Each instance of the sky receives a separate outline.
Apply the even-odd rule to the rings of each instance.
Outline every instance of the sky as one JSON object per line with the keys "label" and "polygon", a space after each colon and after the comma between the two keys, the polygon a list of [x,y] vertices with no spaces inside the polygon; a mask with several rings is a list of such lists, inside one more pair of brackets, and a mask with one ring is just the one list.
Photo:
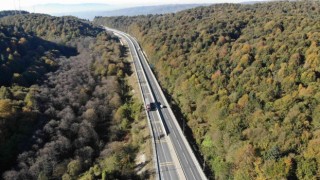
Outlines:
{"label": "sky", "polygon": [[18,9],[24,10],[33,11],[33,7],[40,4],[58,3],[63,4],[70,4],[91,3],[101,3],[113,5],[134,6],[149,5],[170,4],[177,4],[198,3],[221,3],[225,2],[234,3],[246,1],[248,0],[178,0],[125,0],[114,0],[110,1],[104,0],[39,0],[0,0],[0,10],[13,10],[15,9],[20,10]]}
{"label": "sky", "polygon": [[[165,4],[194,4],[207,3],[211,4],[216,3],[237,3],[242,2],[253,1],[255,0],[40,0],[0,0],[0,10],[26,10],[30,12],[45,13],[60,13],[58,11],[62,12],[63,11],[68,11],[65,9],[70,7],[54,9],[49,9],[38,5],[45,4],[50,4],[54,3],[63,4],[70,4],[93,3],[101,3],[110,5],[110,8],[117,9],[138,6],[158,5]],[[103,6],[99,8],[104,8]],[[110,10],[109,8],[105,10]],[[77,10],[73,10],[74,12]],[[264,1],[266,0],[259,0]]]}

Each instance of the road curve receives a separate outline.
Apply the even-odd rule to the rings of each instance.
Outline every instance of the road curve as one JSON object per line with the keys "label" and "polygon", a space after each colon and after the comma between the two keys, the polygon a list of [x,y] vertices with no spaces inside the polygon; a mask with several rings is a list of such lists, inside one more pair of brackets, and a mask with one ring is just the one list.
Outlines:
{"label": "road curve", "polygon": [[[157,110],[148,112],[149,117],[152,125],[155,139],[156,153],[158,161],[158,169],[160,174],[159,179],[176,179],[205,180],[207,179],[188,142],[184,136],[180,127],[158,83],[149,65],[143,52],[136,39],[127,34],[117,30],[109,28],[105,30],[111,31],[124,38],[127,42],[133,57],[137,73],[139,79],[139,71],[142,71],[144,75],[145,87],[142,90],[145,98],[148,98],[152,100],[157,104],[161,104],[165,106],[165,108],[161,108],[157,105]],[[177,159],[179,164],[175,166],[174,159]],[[140,84],[142,88],[144,85]]]}

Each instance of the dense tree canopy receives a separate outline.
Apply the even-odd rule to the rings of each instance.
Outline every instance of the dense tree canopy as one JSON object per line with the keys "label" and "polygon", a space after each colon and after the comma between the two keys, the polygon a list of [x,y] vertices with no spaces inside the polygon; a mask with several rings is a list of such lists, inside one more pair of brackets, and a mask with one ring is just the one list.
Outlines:
{"label": "dense tree canopy", "polygon": [[[38,88],[39,93],[35,94],[35,101],[38,105],[38,110],[42,119],[43,126],[35,132],[28,145],[30,149],[20,154],[17,159],[18,163],[17,167],[15,171],[9,171],[4,174],[4,179],[11,179],[17,177],[21,179],[32,179],[36,178],[40,175],[53,178],[58,178],[64,176],[76,177],[82,172],[91,166],[95,157],[97,157],[109,140],[119,140],[123,134],[116,129],[111,129],[113,121],[113,115],[122,103],[119,79],[114,73],[109,75],[103,74],[95,73],[96,68],[101,67],[107,68],[109,63],[116,64],[118,69],[122,67],[117,64],[121,62],[120,56],[115,54],[120,46],[116,42],[110,35],[102,34],[95,38],[89,37],[77,40],[74,45],[76,45],[81,53],[76,56],[68,58],[60,58],[59,61],[60,68],[53,73],[47,74],[49,80]],[[109,55],[102,58],[103,50],[109,51]],[[31,110],[34,111],[36,107],[32,102]]]}
{"label": "dense tree canopy", "polygon": [[0,64],[1,68],[0,75],[0,86],[4,85],[7,86],[14,84],[25,86],[29,86],[33,84],[38,82],[45,73],[53,70],[57,68],[57,63],[54,59],[62,55],[68,56],[76,54],[76,49],[60,45],[41,39],[37,37],[24,32],[21,28],[17,28],[16,26],[4,26],[0,25]]}
{"label": "dense tree canopy", "polygon": [[[38,14],[30,14],[4,17],[0,21],[0,131],[0,171],[2,179],[75,179],[80,178],[82,173],[87,172],[86,177],[99,178],[103,176],[126,179],[136,177],[133,165],[138,146],[127,142],[130,137],[130,126],[134,119],[140,116],[142,110],[139,102],[134,101],[128,93],[130,90],[125,80],[125,76],[131,73],[129,64],[126,59],[126,48],[121,45],[118,38],[89,23],[73,17],[55,17]],[[98,158],[101,162],[106,159],[113,164],[107,166],[98,164]],[[115,141],[120,145],[114,147],[109,144]],[[127,162],[125,166],[120,165],[123,161]],[[89,171],[94,168],[94,174]]]}
{"label": "dense tree canopy", "polygon": [[29,14],[29,12],[25,11],[20,11],[9,10],[5,11],[0,11],[0,18],[7,16],[12,16],[18,14]]}
{"label": "dense tree canopy", "polygon": [[197,8],[180,12],[175,14],[126,17],[96,18],[95,23],[120,29],[131,33],[138,38],[148,55],[161,84],[172,96],[181,109],[188,124],[192,129],[193,135],[205,159],[216,179],[280,179],[284,178],[293,179],[315,179],[320,176],[320,81],[319,77],[320,69],[320,4],[316,1],[304,1],[300,2],[275,2],[251,5],[225,4]]}
{"label": "dense tree canopy", "polygon": [[21,14],[17,15],[4,17],[0,19],[0,23],[4,25],[12,25],[18,28],[22,28],[26,32],[31,33],[47,40],[56,42],[60,43],[64,43],[74,38],[82,36],[88,36],[95,37],[97,33],[102,32],[103,29],[93,26],[87,21],[79,19],[75,17],[69,16],[58,17],[42,14]]}

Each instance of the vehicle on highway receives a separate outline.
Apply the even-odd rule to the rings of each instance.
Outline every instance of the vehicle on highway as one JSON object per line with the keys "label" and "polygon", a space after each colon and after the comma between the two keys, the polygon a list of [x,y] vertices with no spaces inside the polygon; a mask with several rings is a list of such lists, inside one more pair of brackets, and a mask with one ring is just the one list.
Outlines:
{"label": "vehicle on highway", "polygon": [[166,106],[160,102],[156,102],[153,104],[157,107],[155,108],[163,109],[161,108],[166,108]]}
{"label": "vehicle on highway", "polygon": [[150,98],[146,98],[145,100],[146,108],[147,111],[151,111],[152,109],[152,104],[150,100],[148,99]]}

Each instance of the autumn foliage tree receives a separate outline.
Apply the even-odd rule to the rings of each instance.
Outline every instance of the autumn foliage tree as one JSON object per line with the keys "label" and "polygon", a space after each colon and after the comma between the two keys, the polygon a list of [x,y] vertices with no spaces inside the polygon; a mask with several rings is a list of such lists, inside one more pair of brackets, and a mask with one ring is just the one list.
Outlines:
{"label": "autumn foliage tree", "polygon": [[163,88],[169,93],[180,108],[185,120],[191,128],[194,137],[213,175],[209,178],[224,179],[316,179],[319,175],[320,163],[317,152],[319,120],[319,52],[320,48],[319,35],[320,5],[318,1],[301,1],[297,2],[281,2],[259,3],[251,5],[231,4],[222,4],[196,8],[172,14],[126,17],[99,17],[94,20],[95,23],[108,26],[129,32],[137,38],[148,55],[151,64]]}

